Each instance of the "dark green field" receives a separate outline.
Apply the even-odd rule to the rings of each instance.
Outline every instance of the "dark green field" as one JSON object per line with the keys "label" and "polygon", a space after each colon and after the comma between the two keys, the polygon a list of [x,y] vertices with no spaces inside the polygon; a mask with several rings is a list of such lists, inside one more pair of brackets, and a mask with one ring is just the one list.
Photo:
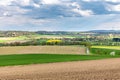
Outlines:
{"label": "dark green field", "polygon": [[116,58],[120,57],[120,56],[113,56],[115,57],[111,56],[102,56],[90,55],[92,56],[88,55],[70,55],[66,54],[68,55],[64,54],[18,54],[16,55],[0,55],[0,66],[5,66],[20,65],[34,64],[49,63],[58,62],[62,62],[77,61],[92,60],[102,59],[111,58]]}

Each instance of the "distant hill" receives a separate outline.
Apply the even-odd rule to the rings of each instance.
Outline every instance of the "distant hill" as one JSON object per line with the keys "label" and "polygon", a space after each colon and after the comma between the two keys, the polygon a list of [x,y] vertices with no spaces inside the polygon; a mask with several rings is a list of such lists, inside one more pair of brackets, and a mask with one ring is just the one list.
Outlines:
{"label": "distant hill", "polygon": [[0,37],[12,37],[19,36],[28,35],[35,34],[37,33],[26,31],[0,31]]}
{"label": "distant hill", "polygon": [[92,31],[88,31],[88,32],[101,33],[119,33],[120,35],[120,30],[90,30]]}
{"label": "distant hill", "polygon": [[75,33],[73,32],[61,31],[38,31],[35,33],[43,35],[70,35]]}
{"label": "distant hill", "polygon": [[75,32],[71,31],[72,32],[68,31],[38,31],[34,32],[28,31],[0,31],[0,37],[13,37],[17,36],[30,35],[36,34],[45,35],[78,35],[91,34],[107,34],[111,33],[114,34],[112,33],[119,34],[120,34],[120,30],[92,30],[90,31],[78,31],[80,32],[76,31],[78,32],[73,31]]}

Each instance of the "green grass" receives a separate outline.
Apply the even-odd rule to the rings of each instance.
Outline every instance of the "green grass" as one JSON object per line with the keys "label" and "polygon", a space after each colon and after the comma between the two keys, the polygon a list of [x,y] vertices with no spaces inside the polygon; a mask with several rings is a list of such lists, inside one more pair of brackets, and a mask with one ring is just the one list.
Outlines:
{"label": "green grass", "polygon": [[114,51],[116,55],[120,55],[120,46],[92,46],[92,48],[90,50],[91,53],[101,55],[108,55],[112,52]]}
{"label": "green grass", "polygon": [[115,55],[120,55],[120,50],[115,49],[111,49],[107,48],[109,49],[104,48],[106,49],[102,48],[91,48],[90,51],[91,53],[101,55],[110,55],[110,53],[114,51],[115,53]]}
{"label": "green grass", "polygon": [[86,55],[72,55],[68,54],[70,55],[66,54],[15,54],[17,55],[13,54],[15,55],[0,55],[0,66],[5,66],[20,65],[35,64],[47,63],[60,62],[76,61],[80,61],[91,60],[103,59],[110,58],[116,58],[120,57],[120,56],[113,56],[115,57],[111,56],[102,56],[90,55],[92,56]]}

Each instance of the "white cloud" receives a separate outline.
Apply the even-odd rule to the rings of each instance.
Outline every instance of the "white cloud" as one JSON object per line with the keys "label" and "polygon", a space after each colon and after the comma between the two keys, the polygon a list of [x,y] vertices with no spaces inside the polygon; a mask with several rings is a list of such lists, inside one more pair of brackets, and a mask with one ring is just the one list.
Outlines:
{"label": "white cloud", "polygon": [[89,2],[98,1],[100,0],[84,0],[82,1]]}
{"label": "white cloud", "polygon": [[5,6],[10,5],[12,1],[16,1],[14,0],[0,0],[0,5]]}
{"label": "white cloud", "polygon": [[5,12],[4,11],[3,16],[9,16],[10,15],[9,12]]}
{"label": "white cloud", "polygon": [[81,15],[82,16],[89,16],[94,14],[92,10],[82,10],[82,6],[80,6],[77,2],[73,2],[72,4],[71,2],[71,6],[75,7],[72,9],[72,11]]}
{"label": "white cloud", "polygon": [[112,5],[108,4],[106,8],[107,8],[108,11],[120,11],[120,4],[116,5]]}
{"label": "white cloud", "polygon": [[118,2],[120,2],[120,0],[105,0],[105,1],[117,3]]}
{"label": "white cloud", "polygon": [[73,11],[81,15],[82,16],[89,16],[93,15],[93,12],[90,10],[83,10],[77,9],[73,9]]}
{"label": "white cloud", "polygon": [[40,8],[40,5],[35,3],[32,5],[37,8]]}
{"label": "white cloud", "polygon": [[115,3],[120,2],[120,0],[84,0],[82,1],[89,2],[94,2],[98,1],[105,2],[111,2]]}
{"label": "white cloud", "polygon": [[[4,16],[8,16],[21,15],[27,12],[28,12],[28,10],[20,8],[21,7],[15,6],[12,6],[8,7],[2,7],[1,10],[1,15],[2,13],[1,17],[3,15]],[[0,7],[1,7],[1,6],[0,5]]]}
{"label": "white cloud", "polygon": [[42,0],[42,4],[59,4],[60,2],[60,0]]}
{"label": "white cloud", "polygon": [[71,2],[71,6],[73,6],[79,9],[80,8],[81,8],[79,4],[77,2],[73,2],[72,4]]}
{"label": "white cloud", "polygon": [[33,4],[33,0],[15,0],[10,2],[12,3],[10,4],[14,5],[19,6],[17,5],[24,6],[29,6]]}
{"label": "white cloud", "polygon": [[[28,11],[30,11],[37,14],[39,18],[38,12],[39,13],[43,13],[39,15],[41,16],[39,17],[42,17],[42,14],[44,18],[45,16],[43,14],[46,14],[46,17],[52,16],[50,15],[55,15],[55,17],[62,16],[88,16],[96,14],[98,15],[101,14],[115,14],[111,11],[114,11],[119,12],[120,10],[120,4],[114,5],[106,2],[120,2],[120,0],[81,0],[81,1],[77,0],[76,1],[70,0],[0,0],[0,10],[2,7],[2,11],[1,11],[3,15],[3,16],[12,15],[18,15],[22,14],[21,15],[25,13],[29,14]],[[92,7],[85,7],[90,5],[89,4],[90,3],[87,3],[87,6],[86,3],[86,2],[94,2],[95,1],[101,1],[98,3],[97,2],[98,6],[96,4],[96,3],[92,5]],[[32,14],[31,12],[30,16],[34,16],[36,14]],[[100,11],[96,9],[101,8]],[[86,1],[85,2],[85,3],[82,3],[82,1]],[[107,10],[105,12],[105,6]],[[105,3],[103,4],[102,2],[104,1]],[[93,9],[93,7],[96,7],[96,8]],[[48,14],[45,13],[48,12]],[[99,12],[94,12],[97,11]],[[99,4],[100,3],[100,6]],[[2,6],[3,5],[5,6]],[[35,9],[36,8],[38,9]]]}
{"label": "white cloud", "polygon": [[22,0],[17,0],[15,1],[20,2],[18,3],[24,6],[30,5],[30,1],[32,0],[26,0],[20,1]]}

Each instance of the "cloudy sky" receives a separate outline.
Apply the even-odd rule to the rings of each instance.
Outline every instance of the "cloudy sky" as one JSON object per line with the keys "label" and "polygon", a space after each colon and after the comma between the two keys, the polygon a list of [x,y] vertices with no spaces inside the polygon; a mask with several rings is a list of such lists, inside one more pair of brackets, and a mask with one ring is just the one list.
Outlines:
{"label": "cloudy sky", "polygon": [[112,30],[110,29],[120,30],[120,0],[0,0],[0,30],[21,30],[28,31],[26,30],[33,31],[37,31],[41,30],[50,31],[79,31],[96,30],[100,29],[101,30]]}

